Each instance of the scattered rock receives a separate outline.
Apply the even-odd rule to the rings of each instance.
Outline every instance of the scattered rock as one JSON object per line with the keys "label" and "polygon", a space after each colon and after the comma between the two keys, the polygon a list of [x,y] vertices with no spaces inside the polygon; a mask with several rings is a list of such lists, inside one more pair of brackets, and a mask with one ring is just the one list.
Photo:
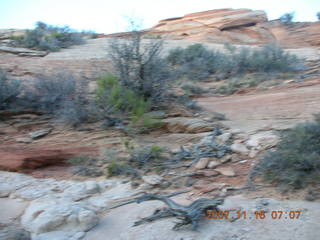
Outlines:
{"label": "scattered rock", "polygon": [[145,183],[152,185],[160,185],[164,180],[161,176],[157,175],[149,175],[147,176],[143,176],[142,178]]}
{"label": "scattered rock", "polygon": [[39,130],[29,133],[29,136],[33,139],[38,139],[43,137],[50,133],[53,130],[50,128],[46,128],[48,129],[43,129]]}
{"label": "scattered rock", "polygon": [[236,175],[234,171],[231,167],[219,167],[214,170],[220,173],[225,176],[229,176],[232,177]]}
{"label": "scattered rock", "polygon": [[243,155],[247,155],[249,152],[249,151],[245,145],[240,143],[235,143],[230,146],[232,151],[236,153],[243,154]]}
{"label": "scattered rock", "polygon": [[202,169],[206,168],[210,160],[210,158],[201,158],[196,164],[194,167],[194,168],[199,170]]}
{"label": "scattered rock", "polygon": [[210,161],[207,167],[211,169],[216,167],[222,164],[218,161],[214,160],[213,160],[211,161]]}

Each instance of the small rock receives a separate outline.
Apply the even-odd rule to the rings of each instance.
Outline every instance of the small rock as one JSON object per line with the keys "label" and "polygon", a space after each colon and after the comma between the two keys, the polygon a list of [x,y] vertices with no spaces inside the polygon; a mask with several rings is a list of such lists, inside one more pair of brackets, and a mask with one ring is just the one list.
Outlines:
{"label": "small rock", "polygon": [[207,177],[213,177],[219,175],[219,172],[214,170],[200,170],[196,172],[196,174],[201,175]]}
{"label": "small rock", "polygon": [[196,170],[197,168],[197,170],[206,168],[210,160],[210,158],[202,158],[196,163],[195,168]]}
{"label": "small rock", "polygon": [[246,155],[250,152],[249,151],[245,145],[240,143],[236,143],[231,145],[231,149],[233,152],[242,154]]}
{"label": "small rock", "polygon": [[241,160],[240,163],[245,163],[249,160]]}
{"label": "small rock", "polygon": [[219,167],[215,169],[215,170],[225,176],[234,176],[236,175],[234,171],[231,167]]}
{"label": "small rock", "polygon": [[227,132],[223,134],[216,137],[216,140],[218,144],[222,145],[226,144],[227,141],[231,138],[232,134],[229,132]]}
{"label": "small rock", "polygon": [[221,165],[221,163],[217,161],[213,160],[211,161],[210,161],[207,167],[210,169],[214,168],[220,165]]}
{"label": "small rock", "polygon": [[150,175],[148,176],[143,176],[142,178],[145,183],[152,185],[158,185],[162,183],[163,182],[163,178],[161,176],[157,175]]}
{"label": "small rock", "polygon": [[30,138],[18,138],[17,137],[16,142],[25,143],[31,143],[32,141],[32,139]]}
{"label": "small rock", "polygon": [[220,160],[221,163],[225,163],[231,160],[232,159],[232,155],[227,155],[222,158]]}
{"label": "small rock", "polygon": [[257,150],[252,149],[249,154],[250,159],[251,158],[255,158],[257,156],[258,152]]}
{"label": "small rock", "polygon": [[50,133],[53,130],[50,128],[46,128],[48,129],[43,129],[39,130],[29,133],[29,136],[33,139],[38,139],[43,137]]}

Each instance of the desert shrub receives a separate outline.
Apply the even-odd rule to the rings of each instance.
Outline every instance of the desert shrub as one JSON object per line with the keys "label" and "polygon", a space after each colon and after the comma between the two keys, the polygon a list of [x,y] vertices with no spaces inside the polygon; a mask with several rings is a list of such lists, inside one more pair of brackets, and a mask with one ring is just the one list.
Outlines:
{"label": "desert shrub", "polygon": [[60,73],[49,75],[38,75],[32,87],[25,91],[23,98],[25,106],[32,108],[44,113],[54,115],[68,123],[75,126],[90,119],[90,102],[86,96],[86,85],[84,81],[76,78],[73,74],[65,72],[60,72]]}
{"label": "desert shrub", "polygon": [[143,44],[142,41],[142,33],[135,30],[131,32],[131,37],[128,39],[113,39],[110,44],[110,54],[114,68],[119,78],[119,83],[122,87],[130,89],[132,92],[146,100],[152,102],[153,106],[157,105],[165,99],[167,91],[169,87],[170,80],[172,79],[171,72],[167,63],[162,58],[160,55],[162,48],[162,40],[153,40]]}
{"label": "desert shrub", "polygon": [[301,188],[311,183],[318,182],[319,184],[320,179],[319,175],[320,171],[320,115],[316,115],[315,121],[297,125],[297,126],[290,130],[282,136],[281,140],[275,151],[270,151],[255,167],[256,172],[262,175],[265,180],[281,185],[289,186],[295,188]]}
{"label": "desert shrub", "polygon": [[194,95],[200,95],[206,92],[202,87],[192,84],[183,84],[181,88],[187,93],[185,94]]}
{"label": "desert shrub", "polygon": [[316,15],[318,20],[320,20],[320,11],[319,13],[318,11]]}
{"label": "desert shrub", "polygon": [[171,50],[167,58],[167,60],[178,73],[178,77],[181,78],[185,77],[191,80],[197,80],[206,79],[213,74],[217,80],[247,73],[257,73],[291,72],[295,72],[303,70],[304,66],[301,62],[295,55],[288,53],[274,45],[267,45],[260,48],[254,49],[245,48],[237,49],[235,47],[228,45],[226,47],[227,52],[225,53],[209,50],[200,44],[194,44],[184,49],[178,48]]}
{"label": "desert shrub", "polygon": [[10,108],[11,106],[17,102],[19,94],[21,93],[21,86],[20,81],[16,80],[9,79],[6,74],[5,72],[0,70],[0,110],[2,110]]}
{"label": "desert shrub", "polygon": [[18,44],[24,47],[37,49],[40,50],[57,51],[62,48],[66,48],[71,46],[80,44],[84,43],[82,36],[82,34],[71,29],[67,26],[61,27],[52,26],[42,22],[37,22],[35,29],[27,31],[23,37],[18,39],[14,39],[18,42]]}
{"label": "desert shrub", "polygon": [[201,44],[193,44],[184,49],[180,48],[177,48],[170,51],[167,57],[167,61],[173,66],[175,67],[177,73],[179,78],[185,77],[189,79],[196,80],[200,80],[208,78],[212,74],[217,72],[221,66],[223,55],[216,51],[211,51],[206,48]]}
{"label": "desert shrub", "polygon": [[288,24],[292,23],[294,16],[295,13],[293,12],[289,13],[286,13],[280,17],[280,21],[284,24]]}
{"label": "desert shrub", "polygon": [[138,167],[146,167],[144,168],[150,167],[153,165],[161,165],[161,162],[163,158],[163,154],[166,150],[164,148],[156,145],[151,146],[139,148],[134,148],[130,150],[130,162]]}

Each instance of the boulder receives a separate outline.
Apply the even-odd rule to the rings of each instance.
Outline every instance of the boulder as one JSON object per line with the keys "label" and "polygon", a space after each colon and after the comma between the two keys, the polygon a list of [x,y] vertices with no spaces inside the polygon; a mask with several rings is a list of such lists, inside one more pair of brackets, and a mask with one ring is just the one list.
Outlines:
{"label": "boulder", "polygon": [[279,140],[279,137],[270,131],[266,131],[268,132],[263,132],[252,135],[246,143],[247,146],[252,147],[256,147],[260,146],[264,148],[268,148],[276,146]]}
{"label": "boulder", "polygon": [[87,204],[79,202],[73,202],[69,200],[64,198],[60,199],[39,199],[32,201],[21,218],[21,223],[24,228],[29,231],[37,234],[54,231],[61,230],[73,232],[85,232],[97,225],[99,220],[97,215],[94,210],[90,209]]}

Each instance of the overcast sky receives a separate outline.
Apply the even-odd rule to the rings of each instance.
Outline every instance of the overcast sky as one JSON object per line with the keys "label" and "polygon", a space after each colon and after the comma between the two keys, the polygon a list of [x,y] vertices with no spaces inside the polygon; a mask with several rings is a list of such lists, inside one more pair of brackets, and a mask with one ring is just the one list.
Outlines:
{"label": "overcast sky", "polygon": [[152,26],[162,19],[181,16],[189,13],[214,9],[225,8],[248,8],[256,10],[266,10],[269,19],[276,19],[286,12],[295,12],[295,21],[316,21],[316,13],[320,11],[320,0],[219,0],[135,0],[34,0],[0,0],[0,28],[18,28],[22,29],[29,28],[33,28],[35,22],[40,21],[55,25],[69,25],[71,28],[81,30],[92,30],[101,33],[110,33],[124,31],[127,24],[125,18],[130,17],[138,18],[143,20],[143,26],[147,28]]}

